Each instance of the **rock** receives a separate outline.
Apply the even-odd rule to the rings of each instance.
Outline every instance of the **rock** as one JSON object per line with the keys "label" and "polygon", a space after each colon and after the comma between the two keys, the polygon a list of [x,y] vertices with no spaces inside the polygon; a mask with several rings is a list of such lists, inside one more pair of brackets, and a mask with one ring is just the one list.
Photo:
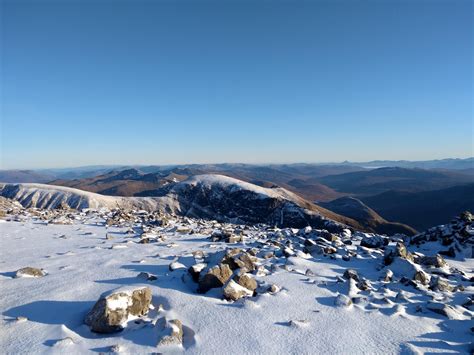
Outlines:
{"label": "rock", "polygon": [[229,280],[232,275],[232,271],[228,264],[221,263],[221,264],[215,266],[206,270],[206,269],[201,272],[201,274],[205,274],[200,276],[199,280],[198,293],[205,293],[211,289],[221,287]]}
{"label": "rock", "polygon": [[353,304],[351,298],[343,294],[339,294],[335,299],[335,305],[339,307],[348,307]]}
{"label": "rock", "polygon": [[294,256],[295,254],[295,253],[291,248],[287,247],[283,249],[283,255],[288,258],[289,257]]}
{"label": "rock", "polygon": [[447,291],[451,292],[454,291],[454,288],[445,280],[437,276],[433,276],[430,283],[430,288],[435,291]]}
{"label": "rock", "polygon": [[424,256],[417,258],[416,262],[417,262],[422,265],[426,266],[430,266],[440,268],[446,266],[447,264],[443,257],[441,255],[437,254],[436,256]]}
{"label": "rock", "polygon": [[447,250],[439,251],[439,254],[443,256],[451,257],[452,258],[456,257],[456,253],[454,247],[451,247]]}
{"label": "rock", "polygon": [[237,300],[244,297],[249,297],[253,295],[253,291],[250,290],[238,284],[238,283],[231,279],[225,286],[223,289],[224,298],[228,300],[236,301]]}
{"label": "rock", "polygon": [[279,285],[273,284],[268,287],[268,292],[272,293],[273,294],[278,292],[282,289],[278,286]]}
{"label": "rock", "polygon": [[202,270],[207,267],[207,264],[205,263],[198,263],[194,265],[193,265],[190,267],[189,267],[188,271],[192,278],[194,282],[198,282],[199,281],[199,277]]}
{"label": "rock", "polygon": [[248,272],[256,270],[256,266],[257,258],[245,252],[235,254],[228,251],[222,260],[222,264],[227,264],[233,270],[240,268],[245,268]]}
{"label": "rock", "polygon": [[22,316],[18,316],[17,315],[16,320],[18,323],[26,322],[28,319],[27,317]]}
{"label": "rock", "polygon": [[353,269],[348,269],[344,272],[343,277],[346,279],[354,279],[355,281],[359,281],[359,277],[357,271]]}
{"label": "rock", "polygon": [[306,319],[301,319],[303,320],[290,320],[288,323],[289,326],[294,327],[301,327],[308,326],[310,323],[310,321]]}
{"label": "rock", "polygon": [[405,277],[410,280],[415,280],[420,282],[423,284],[428,284],[430,279],[429,275],[424,272],[419,265],[417,265],[410,261],[406,259],[400,257],[396,257],[393,261],[391,265],[391,269],[396,276],[401,278]]}
{"label": "rock", "polygon": [[417,281],[424,285],[428,284],[430,281],[430,276],[425,272],[421,270],[417,270],[413,278],[413,280]]}
{"label": "rock", "polygon": [[162,337],[159,342],[158,346],[181,345],[183,341],[183,327],[181,321],[177,319],[173,319],[175,320],[165,321],[165,325],[162,333]]}
{"label": "rock", "polygon": [[16,273],[16,278],[27,277],[42,277],[46,275],[46,274],[43,269],[40,269],[32,267],[26,267],[19,269]]}
{"label": "rock", "polygon": [[186,269],[186,266],[179,262],[175,261],[173,262],[169,265],[169,270],[172,271],[178,270],[181,269]]}
{"label": "rock", "polygon": [[385,249],[384,256],[384,261],[385,265],[390,265],[396,257],[398,257],[412,261],[413,261],[413,256],[407,250],[404,244],[400,242],[399,242],[394,246],[388,247]]}
{"label": "rock", "polygon": [[459,319],[460,315],[458,311],[457,311],[452,307],[448,305],[442,303],[434,302],[428,302],[426,308],[436,313],[444,316],[450,319]]}
{"label": "rock", "polygon": [[157,280],[157,276],[154,275],[147,272],[142,272],[138,274],[137,277],[138,278],[148,281],[153,281]]}
{"label": "rock", "polygon": [[385,273],[382,279],[385,282],[390,282],[392,280],[393,276],[393,272],[389,269],[388,268],[385,272]]}
{"label": "rock", "polygon": [[247,273],[239,273],[232,278],[235,282],[251,291],[255,291],[257,288],[257,283],[254,277],[251,275]]}
{"label": "rock", "polygon": [[388,245],[389,241],[389,239],[388,238],[377,235],[372,236],[366,235],[362,238],[362,239],[360,243],[361,246],[369,248],[382,248],[387,245]]}
{"label": "rock", "polygon": [[130,315],[137,316],[147,315],[152,298],[151,289],[145,286],[134,288],[119,288],[103,295],[99,299],[87,315],[84,322],[90,327],[93,332],[102,333],[111,333],[123,330],[126,323]]}

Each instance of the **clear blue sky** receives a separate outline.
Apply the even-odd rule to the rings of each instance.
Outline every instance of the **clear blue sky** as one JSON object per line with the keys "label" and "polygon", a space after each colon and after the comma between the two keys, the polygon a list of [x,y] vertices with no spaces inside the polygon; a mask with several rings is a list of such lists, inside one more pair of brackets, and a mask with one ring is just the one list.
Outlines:
{"label": "clear blue sky", "polygon": [[350,160],[395,159],[413,160],[473,156],[473,9],[471,0],[421,1],[355,1],[221,1],[77,1],[3,0],[2,5],[2,55],[1,168],[28,168],[74,166],[93,164],[152,164],[218,162],[320,162]]}

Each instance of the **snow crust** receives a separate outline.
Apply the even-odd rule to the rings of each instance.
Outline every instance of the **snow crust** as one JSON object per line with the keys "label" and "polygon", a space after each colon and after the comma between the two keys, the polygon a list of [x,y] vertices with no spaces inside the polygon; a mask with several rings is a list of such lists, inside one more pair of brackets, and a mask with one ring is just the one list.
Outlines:
{"label": "snow crust", "polygon": [[[194,283],[185,281],[186,270],[169,271],[169,262],[179,256],[182,263],[190,267],[193,251],[199,250],[210,253],[228,248],[225,243],[209,243],[206,235],[177,233],[171,228],[163,228],[160,233],[167,238],[166,242],[153,244],[132,243],[123,228],[105,228],[102,221],[91,218],[69,225],[50,225],[32,218],[21,222],[8,221],[0,225],[0,307],[2,311],[0,339],[0,348],[4,354],[35,353],[66,353],[70,354],[108,352],[114,347],[128,353],[141,354],[161,351],[157,346],[158,339],[155,328],[134,324],[117,335],[99,335],[92,333],[83,323],[84,316],[101,295],[119,286],[134,287],[144,282],[136,274],[147,272],[157,275],[158,280],[146,284],[152,289],[154,309],[147,316],[152,322],[165,315],[167,319],[180,319],[185,326],[182,350],[192,354],[214,354],[230,348],[235,353],[279,354],[284,353],[319,354],[391,354],[416,352],[427,353],[468,353],[466,344],[472,340],[472,334],[459,327],[461,322],[470,318],[469,312],[456,309],[456,319],[451,320],[430,311],[424,311],[418,315],[404,311],[411,303],[393,304],[398,287],[386,285],[384,293],[388,303],[380,296],[380,305],[372,309],[355,304],[348,307],[337,307],[334,300],[341,293],[347,293],[335,280],[348,268],[356,268],[361,275],[375,280],[381,272],[375,259],[369,255],[347,261],[320,256],[310,259],[294,256],[287,258],[287,270],[280,270],[256,279],[279,286],[279,292],[261,295],[232,303],[222,299],[216,290],[204,295],[196,294]],[[47,269],[50,273],[43,278],[14,279],[14,271],[27,265]],[[474,266],[472,258],[461,261],[449,261],[457,268],[472,278]],[[403,294],[412,302],[418,300],[421,296],[408,289]],[[110,247],[127,243],[128,248],[122,250]],[[305,277],[306,269],[311,269],[315,276]],[[105,239],[106,233],[113,235],[112,241]],[[17,317],[26,317],[27,321],[16,321]],[[297,327],[291,324],[305,324]]]}

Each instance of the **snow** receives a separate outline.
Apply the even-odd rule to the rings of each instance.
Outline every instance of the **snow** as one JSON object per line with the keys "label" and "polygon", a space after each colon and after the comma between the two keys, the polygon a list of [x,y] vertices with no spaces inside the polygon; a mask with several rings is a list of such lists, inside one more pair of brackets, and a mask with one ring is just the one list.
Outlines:
{"label": "snow", "polygon": [[[210,244],[207,235],[178,233],[169,228],[161,232],[167,238],[165,242],[138,245],[126,232],[127,228],[106,227],[93,217],[67,225],[56,225],[29,218],[22,222],[7,221],[0,225],[0,307],[2,311],[0,339],[0,349],[7,354],[56,352],[69,354],[107,352],[114,346],[127,353],[160,352],[158,334],[155,328],[136,324],[117,334],[99,335],[91,332],[83,322],[85,315],[101,295],[122,286],[128,288],[143,285],[143,279],[136,277],[141,271],[156,275],[158,280],[146,283],[152,290],[155,309],[145,319],[178,319],[183,323],[184,335],[182,351],[199,354],[220,353],[224,348],[236,353],[281,353],[382,354],[427,352],[450,353],[468,353],[472,334],[461,323],[469,320],[472,314],[465,310],[455,310],[456,319],[449,319],[426,309],[416,314],[415,309],[420,300],[429,301],[414,289],[392,284],[380,287],[386,294],[376,292],[379,301],[366,308],[363,300],[348,307],[336,307],[336,296],[347,294],[347,283],[336,282],[348,267],[356,269],[361,276],[376,280],[385,270],[379,270],[379,260],[369,254],[346,261],[322,256],[309,259],[291,255],[287,260],[288,271],[281,268],[267,275],[256,276],[259,281],[278,285],[282,288],[274,294],[267,293],[233,302],[224,301],[218,288],[203,295],[195,293],[195,284],[184,280],[185,270],[169,271],[169,264],[179,256],[179,262],[189,267],[193,251],[199,250],[209,253],[224,250],[228,245],[218,242]],[[48,269],[48,275],[40,278],[14,278],[15,271],[26,266]],[[472,277],[473,260],[453,261],[453,265]],[[402,290],[410,302],[396,304],[395,296]],[[306,269],[311,269],[316,276],[304,276]],[[27,317],[27,321],[17,321],[16,317]],[[107,232],[114,237],[110,240],[105,238]],[[116,249],[126,244],[128,248]]]}

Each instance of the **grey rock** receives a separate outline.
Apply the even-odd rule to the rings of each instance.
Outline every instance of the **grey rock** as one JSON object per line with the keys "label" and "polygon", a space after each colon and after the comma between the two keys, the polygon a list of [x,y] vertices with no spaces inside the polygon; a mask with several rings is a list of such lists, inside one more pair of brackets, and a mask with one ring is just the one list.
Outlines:
{"label": "grey rock", "polygon": [[90,327],[93,332],[102,333],[111,333],[123,330],[123,325],[127,320],[130,315],[137,316],[147,315],[152,298],[151,289],[148,287],[138,287],[136,288],[120,288],[106,294],[102,295],[87,315],[84,322]]}

